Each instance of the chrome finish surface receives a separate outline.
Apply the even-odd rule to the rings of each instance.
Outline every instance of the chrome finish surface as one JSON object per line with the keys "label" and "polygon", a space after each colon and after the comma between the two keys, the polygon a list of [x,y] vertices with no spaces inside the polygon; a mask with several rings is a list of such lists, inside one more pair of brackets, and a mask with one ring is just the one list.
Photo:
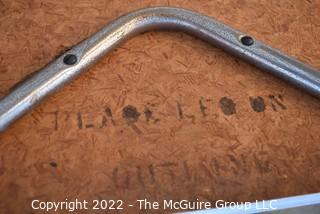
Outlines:
{"label": "chrome finish surface", "polygon": [[246,34],[225,25],[211,18],[185,9],[166,7],[159,7],[139,10],[120,17],[89,38],[81,42],[68,51],[28,79],[21,83],[10,93],[0,100],[0,130],[4,130],[11,123],[37,104],[41,100],[77,76],[83,71],[122,42],[130,37],[145,31],[163,29],[180,30],[198,37],[231,53],[259,67],[288,81],[314,95],[320,98],[320,73],[313,68],[274,49],[252,38]]}

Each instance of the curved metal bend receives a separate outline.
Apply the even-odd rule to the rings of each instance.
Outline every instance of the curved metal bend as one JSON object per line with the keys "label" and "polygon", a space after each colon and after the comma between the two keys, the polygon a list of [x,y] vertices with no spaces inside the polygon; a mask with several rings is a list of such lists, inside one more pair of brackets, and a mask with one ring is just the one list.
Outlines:
{"label": "curved metal bend", "polygon": [[[0,101],[0,130],[4,130],[11,123],[34,106],[47,95],[53,92],[75,77],[123,41],[132,36],[142,32],[158,29],[166,29],[181,30],[201,38],[247,61],[288,81],[320,98],[320,73],[314,69],[258,41],[254,40],[253,44],[244,45],[241,41],[245,34],[221,23],[209,17],[184,9],[165,7],[158,7],[139,10],[120,17],[89,38],[83,41],[35,74],[30,78],[22,83],[9,94]],[[76,56],[76,61],[65,63],[65,57],[70,54]]]}

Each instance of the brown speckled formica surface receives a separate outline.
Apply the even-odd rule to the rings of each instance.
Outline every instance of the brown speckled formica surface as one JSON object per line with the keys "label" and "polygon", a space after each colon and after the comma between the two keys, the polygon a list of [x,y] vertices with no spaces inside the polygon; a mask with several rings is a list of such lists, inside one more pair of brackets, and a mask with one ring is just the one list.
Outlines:
{"label": "brown speckled formica surface", "polygon": [[[32,213],[30,202],[34,199],[46,201],[56,201],[68,199],[121,199],[128,203],[145,198],[156,201],[164,199],[214,201],[218,199],[233,201],[251,201],[320,192],[320,101],[296,89],[290,85],[200,40],[180,32],[161,31],[145,33],[126,42],[70,84],[46,100],[0,135],[0,213]],[[49,62],[62,51],[89,36],[113,19],[129,11],[150,6],[176,6],[191,9],[215,18],[255,37],[315,67],[320,68],[320,1],[275,1],[246,0],[190,1],[160,0],[156,1],[78,0],[61,1],[55,0],[0,0],[0,96],[4,96],[16,82]],[[126,212],[136,212],[136,208],[128,208]]]}

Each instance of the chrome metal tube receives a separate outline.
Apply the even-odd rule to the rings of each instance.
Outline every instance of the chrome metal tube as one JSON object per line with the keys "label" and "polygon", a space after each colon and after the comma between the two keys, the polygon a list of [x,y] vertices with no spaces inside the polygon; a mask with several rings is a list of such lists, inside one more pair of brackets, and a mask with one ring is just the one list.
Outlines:
{"label": "chrome metal tube", "polygon": [[201,38],[208,42],[221,48],[236,56],[240,57],[245,60],[288,81],[314,95],[320,98],[320,72],[260,42],[243,33],[217,21],[209,17],[185,9],[166,7],[158,7],[139,10],[120,17],[89,38],[81,42],[68,51],[28,79],[23,82],[10,93],[0,100],[0,130],[4,130],[11,123],[37,104],[41,100],[77,76],[95,62],[122,42],[130,37],[139,33],[151,30],[165,29],[180,30]]}

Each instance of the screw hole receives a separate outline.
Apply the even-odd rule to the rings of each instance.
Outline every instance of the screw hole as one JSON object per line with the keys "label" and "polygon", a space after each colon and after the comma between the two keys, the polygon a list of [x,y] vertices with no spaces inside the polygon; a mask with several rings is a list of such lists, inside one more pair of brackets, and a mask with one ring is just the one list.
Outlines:
{"label": "screw hole", "polygon": [[248,36],[242,36],[240,39],[241,43],[246,46],[250,46],[254,44],[254,41],[252,37]]}
{"label": "screw hole", "polygon": [[77,55],[69,54],[64,57],[63,62],[67,65],[74,65],[77,61],[77,57],[75,56]]}

